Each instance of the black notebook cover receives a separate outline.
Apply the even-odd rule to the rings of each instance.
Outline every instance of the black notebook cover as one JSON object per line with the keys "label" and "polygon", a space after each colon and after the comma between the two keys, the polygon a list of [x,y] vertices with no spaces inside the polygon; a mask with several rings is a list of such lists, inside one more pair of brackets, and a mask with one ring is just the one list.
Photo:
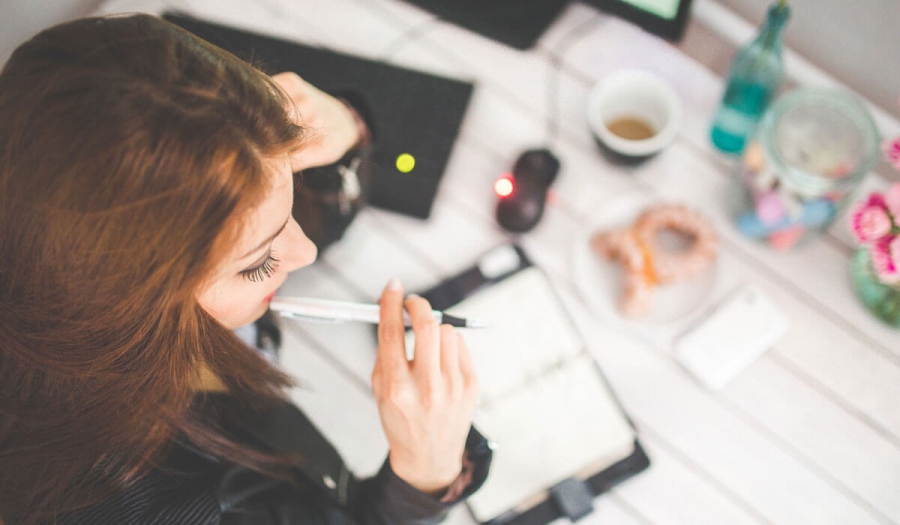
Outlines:
{"label": "black notebook cover", "polygon": [[[384,63],[209,23],[167,12],[163,18],[263,69],[270,74],[292,70],[320,89],[333,94],[348,93],[365,100],[375,133],[375,145],[372,155],[374,169],[368,199],[372,205],[421,218],[429,216],[438,185],[445,168],[473,89],[472,84],[394,66]],[[415,167],[408,173],[400,172],[396,166],[397,157],[405,152],[415,157]]]}

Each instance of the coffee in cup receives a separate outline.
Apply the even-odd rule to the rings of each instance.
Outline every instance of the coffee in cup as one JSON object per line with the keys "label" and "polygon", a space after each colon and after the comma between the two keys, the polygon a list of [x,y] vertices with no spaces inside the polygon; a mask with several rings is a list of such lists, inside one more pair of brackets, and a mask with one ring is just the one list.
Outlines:
{"label": "coffee in cup", "polygon": [[622,163],[638,162],[655,154],[674,140],[683,117],[682,103],[671,85],[659,76],[642,70],[629,69],[616,71],[600,80],[590,92],[588,103],[588,121],[592,131],[602,150],[611,161]]}
{"label": "coffee in cup", "polygon": [[635,116],[623,116],[604,123],[610,132],[622,138],[630,140],[645,140],[653,137],[656,133],[654,127],[641,117]]}

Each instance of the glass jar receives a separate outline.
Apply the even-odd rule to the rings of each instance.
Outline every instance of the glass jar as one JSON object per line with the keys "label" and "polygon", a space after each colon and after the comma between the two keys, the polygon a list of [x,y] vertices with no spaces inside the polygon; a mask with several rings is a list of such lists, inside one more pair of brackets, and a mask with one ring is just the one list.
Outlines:
{"label": "glass jar", "polygon": [[739,163],[732,205],[735,224],[744,235],[780,250],[789,249],[819,234],[828,228],[842,207],[846,205],[854,189],[878,160],[879,149],[877,129],[868,111],[850,94],[834,90],[804,88],[793,90],[779,97],[763,116],[756,135],[748,144]]}
{"label": "glass jar", "polygon": [[900,283],[892,285],[884,283],[879,280],[872,264],[868,248],[860,247],[856,252],[851,262],[851,279],[857,295],[866,308],[871,311],[874,315],[891,326],[900,329]]}

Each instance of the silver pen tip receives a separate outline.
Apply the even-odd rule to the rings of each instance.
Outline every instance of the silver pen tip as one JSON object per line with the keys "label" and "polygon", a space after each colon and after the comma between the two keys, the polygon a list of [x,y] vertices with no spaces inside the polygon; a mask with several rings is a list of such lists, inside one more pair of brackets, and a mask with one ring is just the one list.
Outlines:
{"label": "silver pen tip", "polygon": [[466,328],[489,328],[491,325],[491,323],[480,319],[474,318],[466,318]]}

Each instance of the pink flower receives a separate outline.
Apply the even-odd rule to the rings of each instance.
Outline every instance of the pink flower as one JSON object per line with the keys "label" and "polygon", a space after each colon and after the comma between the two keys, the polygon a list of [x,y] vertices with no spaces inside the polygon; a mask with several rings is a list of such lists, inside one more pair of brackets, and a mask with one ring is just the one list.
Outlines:
{"label": "pink flower", "polygon": [[886,207],[886,202],[885,204],[884,196],[880,193],[871,193],[868,198],[864,206],[873,206]]}
{"label": "pink flower", "polygon": [[895,236],[888,244],[888,249],[891,257],[894,262],[894,264],[900,266],[900,236]]}
{"label": "pink flower", "polygon": [[883,151],[888,160],[900,171],[900,135],[891,140],[886,140],[883,144]]}
{"label": "pink flower", "polygon": [[900,237],[896,236],[886,236],[877,240],[869,247],[870,255],[873,267],[880,281],[887,284],[893,284],[900,283]]}
{"label": "pink flower", "polygon": [[900,226],[900,183],[895,183],[884,193],[884,199],[885,205],[892,216],[897,225]]}
{"label": "pink flower", "polygon": [[863,243],[873,241],[882,237],[890,233],[892,226],[891,218],[888,214],[884,200],[879,194],[873,194],[865,204],[861,206],[852,214],[851,221],[852,229],[858,240]]}

